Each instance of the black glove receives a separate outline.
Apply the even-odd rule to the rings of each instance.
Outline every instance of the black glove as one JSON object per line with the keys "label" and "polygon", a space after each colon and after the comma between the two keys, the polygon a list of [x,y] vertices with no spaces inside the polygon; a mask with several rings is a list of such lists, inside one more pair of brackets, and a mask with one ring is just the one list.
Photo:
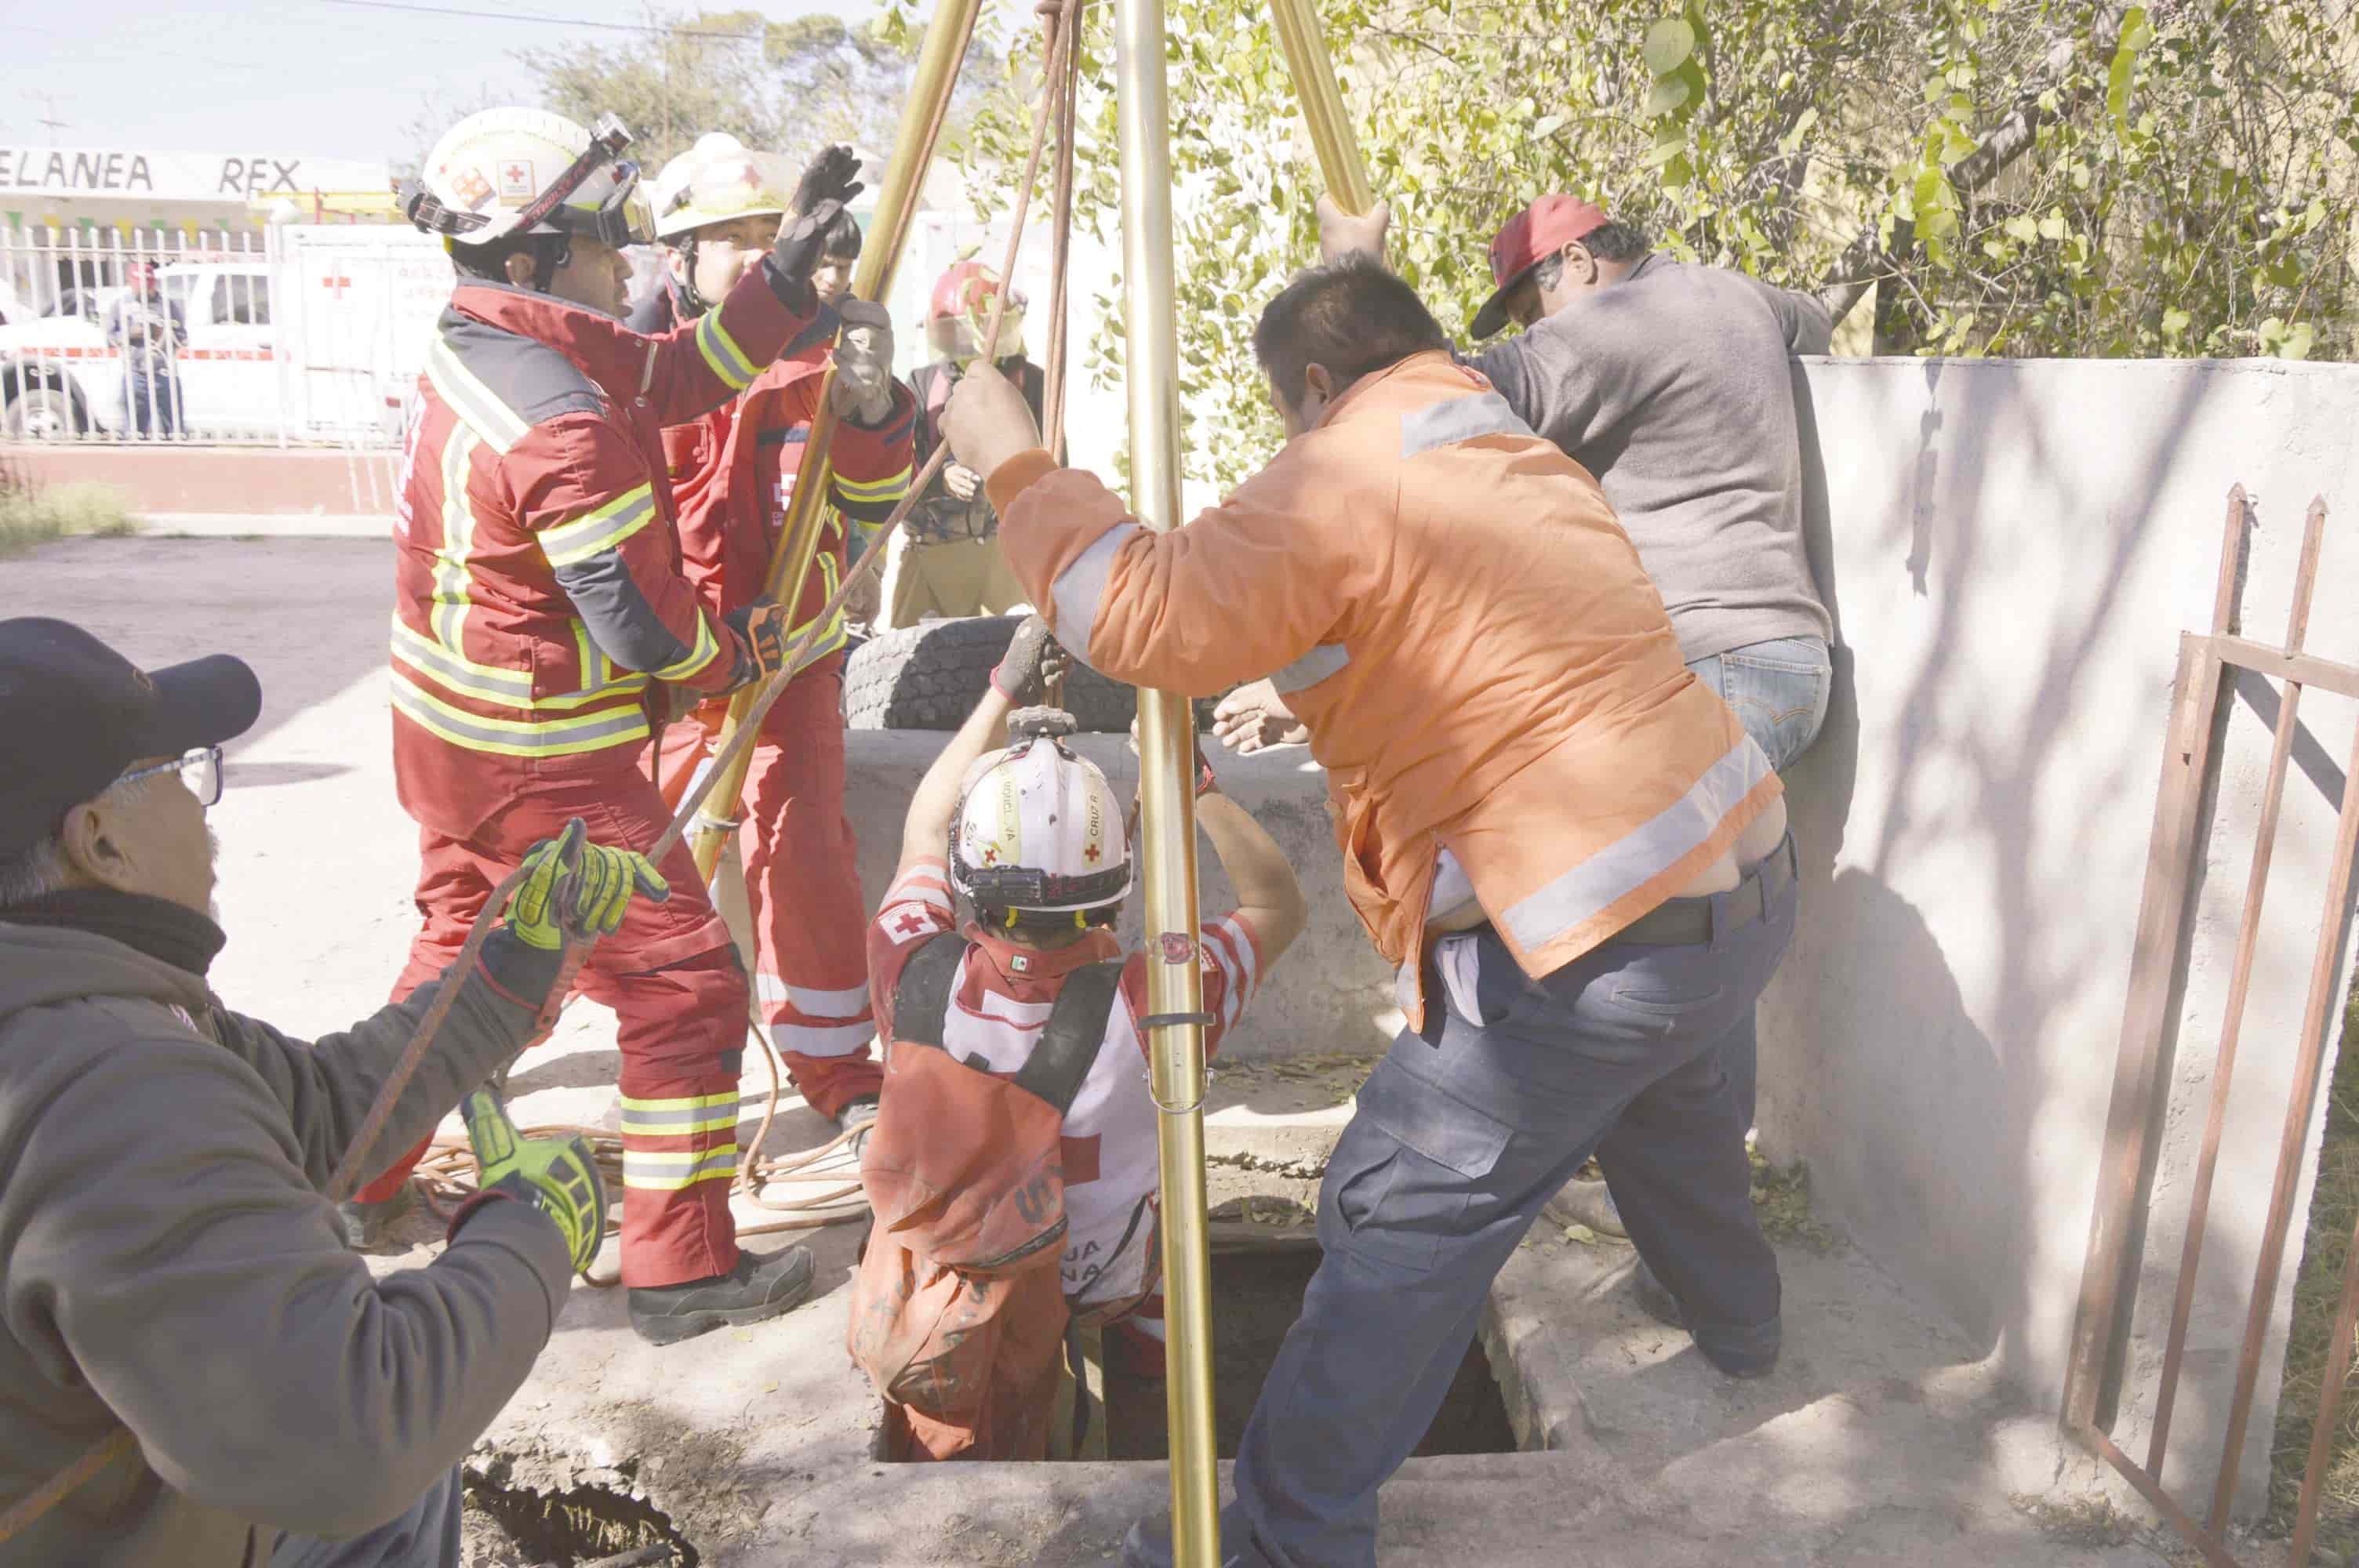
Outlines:
{"label": "black glove", "polygon": [[838,144],[824,147],[808,165],[798,184],[793,201],[793,212],[811,215],[823,201],[847,204],[865,187],[858,179],[862,158],[847,145]]}
{"label": "black glove", "polygon": [[802,316],[817,311],[818,300],[810,277],[829,254],[856,248],[859,231],[856,220],[837,200],[828,199],[783,227],[768,259],[772,271],[771,286],[782,303]]}
{"label": "black glove", "polygon": [[755,668],[744,674],[746,679],[765,678],[777,673],[785,662],[790,632],[785,609],[772,600],[759,600],[727,613],[723,621],[747,648]]}
{"label": "black glove", "polygon": [[1054,640],[1044,619],[1036,613],[1027,616],[1014,634],[1006,653],[991,676],[991,684],[1018,708],[1041,702],[1049,678],[1061,672],[1062,662],[1069,656]]}

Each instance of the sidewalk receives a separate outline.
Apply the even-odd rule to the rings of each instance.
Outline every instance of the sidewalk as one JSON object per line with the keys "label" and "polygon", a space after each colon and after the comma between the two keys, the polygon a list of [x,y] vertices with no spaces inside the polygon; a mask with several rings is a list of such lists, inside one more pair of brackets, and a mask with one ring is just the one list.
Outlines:
{"label": "sidewalk", "polygon": [[149,512],[139,514],[147,535],[158,537],[389,539],[394,519],[386,514],[258,514]]}

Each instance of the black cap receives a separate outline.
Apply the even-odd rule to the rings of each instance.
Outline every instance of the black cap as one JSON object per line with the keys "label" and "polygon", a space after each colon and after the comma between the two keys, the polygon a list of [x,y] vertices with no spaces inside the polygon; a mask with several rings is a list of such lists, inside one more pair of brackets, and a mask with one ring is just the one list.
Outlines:
{"label": "black cap", "polygon": [[0,856],[19,853],[39,841],[69,809],[99,795],[136,762],[223,743],[249,729],[260,712],[260,687],[252,668],[234,656],[215,654],[146,673],[82,629],[62,621],[31,616],[0,622],[0,730],[10,741],[0,752]]}

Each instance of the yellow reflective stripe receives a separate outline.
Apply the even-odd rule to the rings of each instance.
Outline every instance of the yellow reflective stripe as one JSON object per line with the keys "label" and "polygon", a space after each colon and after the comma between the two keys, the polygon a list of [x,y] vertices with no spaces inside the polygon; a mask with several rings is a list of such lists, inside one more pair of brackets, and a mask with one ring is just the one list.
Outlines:
{"label": "yellow reflective stripe", "polygon": [[528,433],[530,425],[511,409],[465,367],[447,340],[438,334],[427,351],[425,369],[429,381],[447,405],[475,434],[504,455]]}
{"label": "yellow reflective stripe", "polygon": [[469,558],[474,543],[475,519],[466,492],[473,452],[480,441],[465,426],[458,426],[447,436],[441,456],[441,480],[444,495],[441,535],[434,572],[434,595],[429,621],[442,646],[454,652],[463,647],[463,623],[471,603]]}
{"label": "yellow reflective stripe", "polygon": [[[826,631],[814,643],[808,656],[816,657],[832,652],[849,639],[846,611],[840,606]],[[814,558],[821,576],[823,597],[832,599],[840,585],[841,570],[832,555],[820,555]],[[790,645],[808,634],[820,622],[817,616],[791,629],[787,636]]]}
{"label": "yellow reflective stripe", "polygon": [[[531,676],[522,672],[481,665],[456,654],[402,622],[397,611],[391,625],[394,654],[445,686],[470,697],[528,712],[560,712],[642,692],[648,677],[634,673],[618,679],[612,678],[610,666],[576,691],[535,698],[530,693]],[[582,666],[585,671],[601,670],[595,655],[586,655]]]}
{"label": "yellow reflective stripe", "polygon": [[646,1152],[626,1148],[624,1156],[624,1183],[625,1187],[645,1190],[678,1190],[706,1181],[732,1179],[735,1173],[737,1145],[733,1141],[708,1151],[679,1152]]}
{"label": "yellow reflective stripe", "polygon": [[846,479],[838,471],[834,476],[834,486],[842,494],[857,501],[885,501],[897,499],[906,492],[913,472],[912,468],[905,466],[900,471],[883,479],[865,481],[856,481]]}
{"label": "yellow reflective stripe", "polygon": [[700,321],[695,336],[701,352],[714,374],[734,390],[743,390],[756,375],[756,368],[722,324],[720,310],[716,308],[706,312]]}
{"label": "yellow reflective stripe", "polygon": [[397,711],[452,745],[477,752],[519,757],[544,757],[582,753],[645,741],[649,731],[643,710],[636,706],[573,718],[519,722],[467,713],[432,696],[397,669],[390,672],[390,697]]}
{"label": "yellow reflective stripe", "polygon": [[656,679],[675,682],[689,678],[707,666],[720,653],[720,645],[708,618],[699,611],[697,615],[698,633],[696,644],[685,657],[673,665],[651,673]]}
{"label": "yellow reflective stripe", "polygon": [[552,568],[573,565],[619,546],[658,515],[650,484],[642,484],[570,521],[538,530],[535,537]]}

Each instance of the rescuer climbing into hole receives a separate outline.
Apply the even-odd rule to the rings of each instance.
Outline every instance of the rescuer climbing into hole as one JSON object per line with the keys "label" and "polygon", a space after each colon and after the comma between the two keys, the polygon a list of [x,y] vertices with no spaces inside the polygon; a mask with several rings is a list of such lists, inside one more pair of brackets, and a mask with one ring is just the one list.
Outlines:
{"label": "rescuer climbing into hole", "polygon": [[[439,323],[410,412],[397,513],[392,682],[396,787],[420,828],[419,929],[397,995],[421,984],[451,959],[482,903],[532,841],[581,815],[600,839],[647,851],[670,816],[638,762],[667,687],[723,694],[777,669],[786,654],[786,610],[756,599],[724,614],[702,605],[682,569],[660,427],[690,421],[741,393],[780,354],[825,342],[837,324],[812,281],[859,186],[850,149],[826,148],[805,171],[770,248],[711,311],[658,339],[633,333],[619,320],[628,275],[619,247],[653,238],[626,133],[610,115],[593,134],[553,114],[503,108],[465,118],[433,148],[406,205],[414,223],[444,236],[461,279]],[[804,1249],[741,1253],[729,1210],[749,987],[728,935],[682,848],[664,857],[671,900],[634,908],[618,934],[582,965],[578,987],[618,1013],[624,1189],[621,1271],[635,1329],[658,1345],[780,1314],[810,1293],[814,1266]],[[414,1151],[362,1194],[346,1217],[354,1240],[366,1243],[406,1200]]]}
{"label": "rescuer climbing into hole", "polygon": [[[205,979],[226,937],[212,917],[215,853],[205,814],[223,790],[221,746],[254,724],[262,697],[252,670],[223,654],[145,672],[82,630],[52,619],[0,621],[0,730],[41,744],[0,750],[0,1449],[6,1454],[0,1555],[10,1563],[177,1568],[441,1568],[459,1560],[459,1462],[524,1380],[604,1228],[596,1170],[578,1138],[509,1140],[430,1264],[375,1277],[344,1244],[325,1192],[448,978],[439,972],[351,1029],[305,1043],[227,1008]],[[665,884],[641,855],[586,842],[578,819],[519,857],[529,868],[381,1130],[392,1148],[422,1135],[530,1038],[566,942],[609,936]],[[28,1520],[15,1510],[39,1480],[62,1475],[81,1481]],[[317,907],[332,910],[342,889],[321,886]]]}
{"label": "rescuer climbing into hole", "polygon": [[[945,426],[955,454],[987,478],[1010,562],[1075,657],[1116,678],[1193,696],[1268,676],[1305,725],[1333,795],[1347,894],[1397,977],[1407,1024],[1366,1084],[1324,1174],[1318,1226],[1324,1257],[1243,1438],[1220,1562],[1361,1568],[1374,1562],[1378,1490],[1423,1434],[1482,1318],[1492,1280],[1549,1197],[1599,1150],[1622,1213],[1705,1358],[1731,1377],[1770,1372],[1780,1344],[1778,1271],[1751,1204],[1744,1125],[1717,1048],[1748,1014],[1791,938],[1797,882],[1781,790],[1767,757],[1718,697],[1685,667],[1668,613],[1593,477],[1522,422],[1480,375],[1452,362],[1445,334],[1407,282],[1356,255],[1302,274],[1264,309],[1254,342],[1288,442],[1220,505],[1167,534],[1148,531],[1093,474],[1055,467],[1016,388],[989,372],[970,373],[950,402]],[[1129,1563],[1169,1563],[1168,1521],[1149,1520],[1125,1542]]]}
{"label": "rescuer climbing into hole", "polygon": [[[740,396],[663,434],[685,568],[709,611],[725,615],[761,597],[824,382],[839,421],[829,447],[830,504],[818,553],[793,611],[789,640],[800,638],[841,581],[849,556],[865,548],[909,485],[916,402],[893,377],[894,341],[888,312],[845,292],[863,244],[859,227],[846,222],[832,229],[813,285],[844,323],[837,342],[808,341],[766,369]],[[874,616],[875,587],[821,630],[810,652],[822,656],[793,680],[765,719],[738,807],[740,855],[755,941],[755,1008],[797,1087],[813,1109],[848,1130],[874,1117],[882,1074],[875,1056],[861,934],[865,921],[853,834],[844,808],[845,759],[842,703],[846,621]],[[713,133],[671,161],[655,184],[656,226],[669,247],[663,286],[634,314],[634,327],[652,334],[703,319],[765,255],[790,201],[795,172],[786,160]],[[676,806],[722,730],[727,704],[710,697],[663,730],[658,755],[667,804]]]}
{"label": "rescuer climbing into hole", "polygon": [[875,1220],[853,1286],[849,1347],[886,1402],[886,1451],[892,1459],[1040,1459],[1048,1453],[1064,1336],[1074,1320],[1112,1323],[1135,1370],[1161,1375],[1157,1114],[1144,1071],[1148,964],[1201,964],[1209,1049],[1233,1029],[1263,978],[1300,931],[1306,909],[1293,872],[1271,838],[1199,767],[1197,816],[1238,894],[1238,908],[1167,951],[1124,954],[1112,930],[1134,879],[1123,810],[1102,771],[1066,745],[1071,722],[1055,709],[1010,712],[1040,697],[1050,642],[1044,622],[1028,617],[973,716],[932,763],[911,801],[897,874],[867,935],[872,992],[886,1045],[886,1090],[863,1173]]}

